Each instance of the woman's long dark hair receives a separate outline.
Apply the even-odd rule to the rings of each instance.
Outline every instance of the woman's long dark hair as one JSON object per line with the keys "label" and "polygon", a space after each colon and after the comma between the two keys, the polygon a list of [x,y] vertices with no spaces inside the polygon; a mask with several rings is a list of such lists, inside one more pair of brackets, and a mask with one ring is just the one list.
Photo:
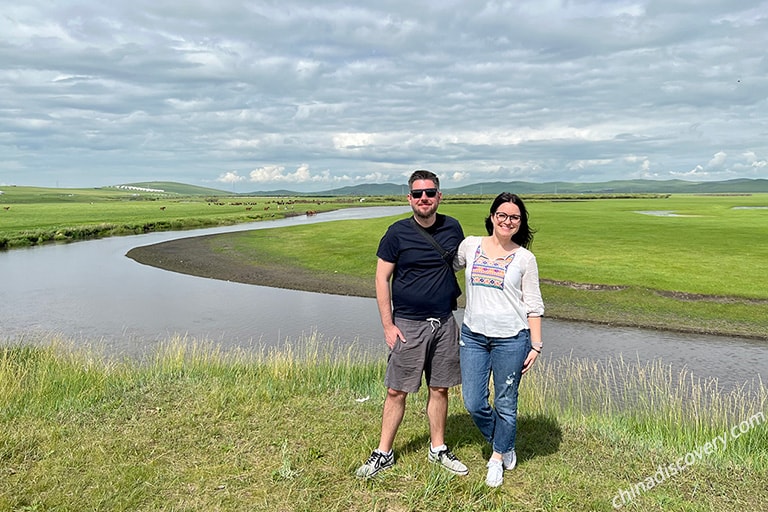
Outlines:
{"label": "woman's long dark hair", "polygon": [[493,222],[492,218],[501,204],[511,202],[519,207],[521,218],[519,228],[517,232],[512,236],[511,240],[521,246],[530,249],[533,243],[533,237],[535,230],[531,229],[528,222],[528,213],[523,201],[518,195],[507,192],[502,192],[493,201],[490,208],[490,214],[485,220],[485,226],[489,235],[493,234]]}

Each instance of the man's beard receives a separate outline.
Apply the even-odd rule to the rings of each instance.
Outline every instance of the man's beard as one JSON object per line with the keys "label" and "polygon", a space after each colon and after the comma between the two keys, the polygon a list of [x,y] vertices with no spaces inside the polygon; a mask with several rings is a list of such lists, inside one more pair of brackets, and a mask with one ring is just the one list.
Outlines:
{"label": "man's beard", "polygon": [[424,219],[428,219],[436,213],[438,207],[438,203],[434,203],[428,210],[424,211],[416,207],[413,208],[414,214],[417,217]]}

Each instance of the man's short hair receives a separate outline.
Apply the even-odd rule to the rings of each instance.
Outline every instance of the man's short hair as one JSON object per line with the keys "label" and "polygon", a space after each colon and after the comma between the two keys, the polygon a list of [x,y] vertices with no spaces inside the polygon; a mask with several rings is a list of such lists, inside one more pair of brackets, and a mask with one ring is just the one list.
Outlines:
{"label": "man's short hair", "polygon": [[409,189],[412,188],[413,183],[418,180],[432,180],[435,184],[436,188],[440,188],[439,178],[433,172],[426,170],[417,170],[413,172],[408,181]]}

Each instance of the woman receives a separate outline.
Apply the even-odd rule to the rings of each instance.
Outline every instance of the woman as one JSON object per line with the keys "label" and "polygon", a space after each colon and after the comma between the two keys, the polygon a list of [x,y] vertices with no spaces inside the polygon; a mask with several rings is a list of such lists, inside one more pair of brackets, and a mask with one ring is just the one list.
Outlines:
{"label": "woman", "polygon": [[[542,349],[541,322],[544,308],[539,285],[538,270],[535,256],[528,249],[533,240],[533,231],[529,228],[527,211],[521,197],[505,192],[497,196],[491,205],[490,214],[485,221],[488,237],[468,236],[460,245],[454,263],[455,270],[466,268],[466,305],[460,340],[460,356],[464,404],[481,433],[492,446],[493,452],[488,464],[487,485],[496,488],[503,483],[504,470],[513,469],[516,463],[515,445],[519,379],[530,369]],[[489,402],[489,377],[493,374],[494,396],[493,408]]]}

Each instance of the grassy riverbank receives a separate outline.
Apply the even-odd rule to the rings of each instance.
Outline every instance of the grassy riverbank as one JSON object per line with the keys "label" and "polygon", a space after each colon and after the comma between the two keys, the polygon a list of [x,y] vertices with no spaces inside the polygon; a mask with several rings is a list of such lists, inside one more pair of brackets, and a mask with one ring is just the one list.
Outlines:
{"label": "grassy riverbank", "polygon": [[762,384],[721,394],[712,382],[694,380],[687,374],[674,374],[660,362],[552,360],[543,357],[522,384],[518,446],[519,464],[497,491],[483,486],[487,448],[463,409],[458,389],[451,394],[448,440],[471,470],[468,477],[451,476],[426,462],[428,436],[424,392],[412,396],[396,445],[397,467],[368,483],[355,480],[353,472],[376,444],[382,399],[383,359],[368,360],[351,350],[339,357],[322,338],[313,337],[276,350],[254,354],[228,353],[188,340],[173,340],[146,362],[107,361],[52,340],[47,348],[15,347],[0,349],[0,510],[193,510],[338,511],[613,510],[614,504],[630,510],[667,511],[761,510],[768,501],[768,427],[768,394]]}
{"label": "grassy riverbank", "polygon": [[[528,202],[532,223],[537,231],[533,249],[538,259],[547,317],[690,332],[743,336],[768,340],[768,247],[767,196],[676,196],[665,198],[607,199],[569,202],[538,200]],[[367,220],[343,221],[228,234],[165,243],[128,253],[143,262],[186,273],[255,284],[352,295],[373,296],[376,246],[393,217]],[[456,204],[448,200],[440,210],[459,219],[467,234],[481,235],[488,204]],[[664,210],[674,215],[659,215]]]}
{"label": "grassy riverbank", "polygon": [[[112,236],[123,236],[158,231],[177,231],[282,218],[288,216],[303,215],[360,205],[356,198],[341,197],[323,198],[275,198],[217,195],[187,195],[112,188],[94,189],[56,189],[29,187],[4,187],[0,205],[0,250],[31,246],[54,242],[72,242]],[[392,204],[381,197],[378,204]],[[377,204],[375,200],[365,204]]]}

